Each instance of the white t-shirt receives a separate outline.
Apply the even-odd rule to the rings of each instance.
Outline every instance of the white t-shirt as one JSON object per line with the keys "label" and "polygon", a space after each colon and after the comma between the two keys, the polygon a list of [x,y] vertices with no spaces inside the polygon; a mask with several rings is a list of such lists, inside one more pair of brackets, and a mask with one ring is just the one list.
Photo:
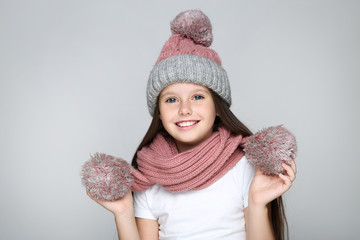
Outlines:
{"label": "white t-shirt", "polygon": [[170,192],[157,184],[148,189],[144,192],[134,192],[134,202],[135,216],[141,218],[157,220],[159,224],[159,240],[173,240],[177,239],[186,240],[202,239],[211,240],[235,240],[246,239],[245,227],[244,210],[248,204],[248,192],[255,170],[255,168],[250,165],[244,156],[229,172],[210,186],[202,190],[177,193]]}

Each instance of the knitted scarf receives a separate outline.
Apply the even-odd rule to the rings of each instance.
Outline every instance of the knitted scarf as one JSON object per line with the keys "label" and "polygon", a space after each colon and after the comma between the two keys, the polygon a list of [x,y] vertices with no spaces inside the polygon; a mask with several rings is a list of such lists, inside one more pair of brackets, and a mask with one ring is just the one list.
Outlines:
{"label": "knitted scarf", "polygon": [[158,134],[150,145],[142,148],[137,154],[137,159],[138,169],[133,169],[134,182],[132,186],[132,191],[143,191],[157,183],[166,189],[173,192],[180,192],[190,190],[199,190],[208,187],[224,175],[244,156],[244,152],[239,146],[243,144],[242,140],[244,140],[241,135],[233,135],[225,127],[219,127],[210,137],[197,146],[185,152],[179,153],[173,138],[163,133]]}

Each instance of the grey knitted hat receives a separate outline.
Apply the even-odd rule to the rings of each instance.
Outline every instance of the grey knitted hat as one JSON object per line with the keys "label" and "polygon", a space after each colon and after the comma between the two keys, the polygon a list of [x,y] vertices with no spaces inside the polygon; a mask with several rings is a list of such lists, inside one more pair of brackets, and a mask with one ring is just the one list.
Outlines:
{"label": "grey knitted hat", "polygon": [[150,74],[147,85],[147,101],[149,112],[153,116],[160,92],[167,86],[176,82],[188,82],[202,85],[207,87],[217,93],[230,107],[231,103],[231,93],[229,81],[226,72],[221,65],[221,61],[217,53],[208,47],[212,44],[212,29],[209,18],[199,10],[190,10],[181,13],[172,21],[170,25],[173,34],[165,44],[155,65]]}

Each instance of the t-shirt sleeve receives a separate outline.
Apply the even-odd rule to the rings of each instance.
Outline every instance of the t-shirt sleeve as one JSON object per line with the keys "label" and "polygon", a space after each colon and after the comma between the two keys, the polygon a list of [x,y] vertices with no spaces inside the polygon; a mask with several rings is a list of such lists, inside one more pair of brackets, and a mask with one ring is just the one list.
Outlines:
{"label": "t-shirt sleeve", "polygon": [[241,166],[239,169],[239,176],[242,181],[241,186],[240,184],[242,193],[244,206],[242,207],[246,208],[248,205],[248,199],[249,189],[253,178],[255,173],[256,168],[251,165],[248,161],[244,155],[243,157],[239,163]]}
{"label": "t-shirt sleeve", "polygon": [[157,220],[158,219],[154,216],[149,207],[149,204],[147,196],[146,191],[144,192],[134,192],[133,197],[134,195],[134,209],[135,217],[147,219]]}

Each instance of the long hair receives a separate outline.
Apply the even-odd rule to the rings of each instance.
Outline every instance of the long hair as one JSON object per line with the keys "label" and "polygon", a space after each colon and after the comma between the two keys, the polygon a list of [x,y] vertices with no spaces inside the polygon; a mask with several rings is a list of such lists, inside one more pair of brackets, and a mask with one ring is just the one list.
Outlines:
{"label": "long hair", "polygon": [[[217,94],[211,90],[210,90],[213,98],[217,115],[215,119],[214,126],[214,131],[221,124],[234,134],[241,134],[244,138],[253,134],[232,112],[229,107],[227,103]],[[276,240],[285,240],[285,234],[287,239],[289,239],[288,230],[288,226],[283,201],[281,196],[268,204],[268,207],[271,213],[269,217],[273,228],[274,234]],[[131,165],[135,168],[138,169],[137,158],[137,152],[143,148],[144,146],[148,146],[159,132],[166,132],[161,122],[160,117],[159,105],[157,103],[156,105],[152,121],[145,135],[137,149],[133,157]]]}

